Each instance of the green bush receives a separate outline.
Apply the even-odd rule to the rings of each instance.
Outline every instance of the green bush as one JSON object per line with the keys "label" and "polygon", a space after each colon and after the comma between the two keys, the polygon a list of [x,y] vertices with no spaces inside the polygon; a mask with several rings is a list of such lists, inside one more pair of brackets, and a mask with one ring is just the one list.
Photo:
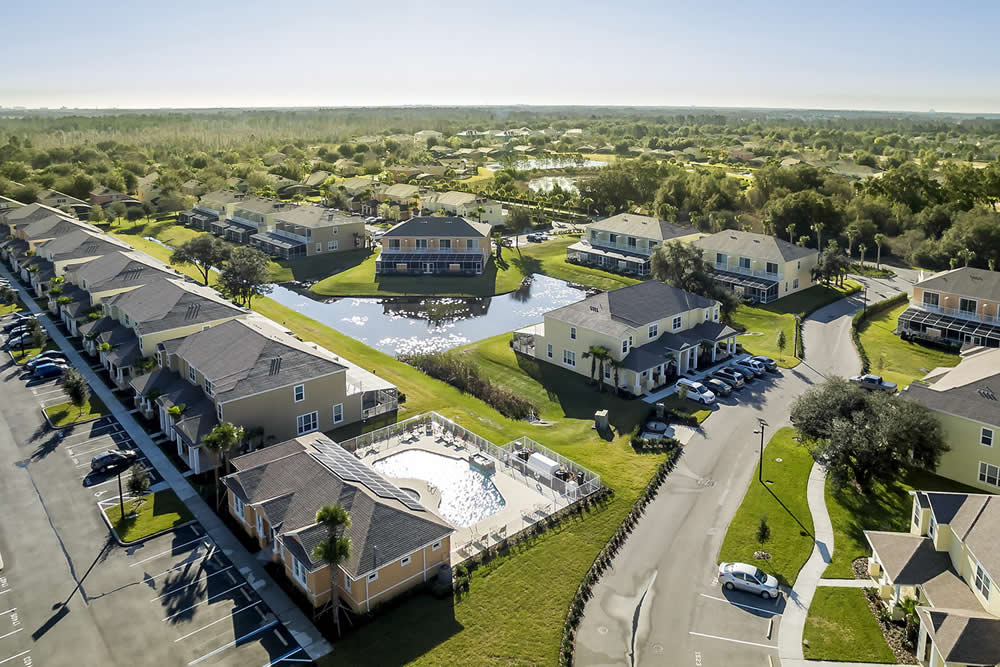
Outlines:
{"label": "green bush", "polygon": [[907,301],[909,297],[906,293],[901,293],[894,296],[874,304],[866,309],[856,313],[852,320],[851,331],[852,339],[861,361],[862,373],[868,373],[870,370],[870,360],[861,342],[859,330],[862,324],[869,318],[891,309]]}

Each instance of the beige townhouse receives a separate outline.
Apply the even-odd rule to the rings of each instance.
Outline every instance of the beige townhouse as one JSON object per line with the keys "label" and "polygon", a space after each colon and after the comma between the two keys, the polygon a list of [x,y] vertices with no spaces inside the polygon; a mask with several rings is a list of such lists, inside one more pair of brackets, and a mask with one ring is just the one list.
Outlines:
{"label": "beige townhouse", "polygon": [[201,196],[197,204],[191,209],[179,213],[177,219],[178,223],[206,232],[212,232],[211,224],[219,221],[223,221],[232,216],[235,204],[247,198],[244,193],[233,190],[219,190],[207,193]]}
{"label": "beige townhouse", "polygon": [[424,210],[430,213],[439,213],[443,211],[444,215],[464,218],[495,227],[503,226],[504,222],[503,207],[500,202],[471,193],[455,191],[445,192],[427,192],[421,196],[421,205]]}
{"label": "beige townhouse", "polygon": [[1000,347],[1000,272],[968,267],[938,273],[915,283],[909,306],[899,317],[897,331],[902,338],[924,340],[953,347],[970,346]]}
{"label": "beige townhouse", "polygon": [[651,256],[660,245],[667,241],[684,237],[693,232],[656,218],[628,213],[622,213],[587,225],[586,234],[577,242],[566,248],[567,261],[597,266],[606,270],[643,276],[649,275],[651,266]]}
{"label": "beige townhouse", "polygon": [[734,230],[726,230],[695,240],[694,245],[703,251],[706,259],[713,270],[714,279],[739,296],[760,303],[770,303],[787,295],[809,288],[814,284],[812,273],[818,262],[819,251],[792,244],[770,235]]}
{"label": "beige townhouse", "polygon": [[376,259],[376,274],[408,274],[412,275],[433,274],[476,275],[482,273],[491,256],[491,226],[485,223],[480,223],[457,217],[436,217],[420,216],[397,224],[384,233],[379,241],[380,251]]}
{"label": "beige townhouse", "polygon": [[286,207],[273,216],[273,226],[269,231],[257,233],[249,237],[251,245],[273,256],[286,259],[340,252],[365,247],[365,224],[363,218],[347,215],[337,210],[311,205]]}

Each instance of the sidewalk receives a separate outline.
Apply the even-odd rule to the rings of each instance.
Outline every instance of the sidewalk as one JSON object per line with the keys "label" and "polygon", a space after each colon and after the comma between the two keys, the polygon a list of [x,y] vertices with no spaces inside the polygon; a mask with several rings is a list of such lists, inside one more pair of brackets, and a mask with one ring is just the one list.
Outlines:
{"label": "sidewalk", "polygon": [[[89,383],[93,393],[100,398],[157,471],[189,508],[210,537],[239,570],[242,575],[310,657],[315,660],[331,652],[332,648],[310,621],[263,569],[262,564],[248,552],[169,460],[108,388],[50,319],[48,311],[40,309],[28,291],[12,280],[12,285],[16,285],[22,300],[31,312],[43,314],[40,319],[54,342],[66,353],[71,363]],[[11,277],[6,267],[0,267],[0,275]]]}
{"label": "sidewalk", "polygon": [[[722,361],[717,362],[707,367],[698,369],[685,373],[682,377],[695,381],[699,381],[707,377],[713,372],[719,369],[730,365],[738,360],[751,357],[749,353],[734,353],[732,356]],[[676,385],[671,385],[652,394],[648,394],[642,397],[642,400],[647,403],[653,404],[677,393],[677,389]]]}

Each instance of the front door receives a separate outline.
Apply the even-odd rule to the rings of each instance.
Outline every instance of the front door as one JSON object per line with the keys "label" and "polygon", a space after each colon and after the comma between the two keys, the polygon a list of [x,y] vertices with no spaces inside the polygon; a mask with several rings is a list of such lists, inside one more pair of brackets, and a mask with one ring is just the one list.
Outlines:
{"label": "front door", "polygon": [[434,269],[432,268],[434,267],[433,263],[427,262],[425,263],[424,264],[424,272],[425,274],[429,274],[433,273]]}
{"label": "front door", "polygon": [[265,541],[265,545],[269,540],[269,536],[264,530],[264,524],[262,516],[259,512],[256,517],[257,535]]}
{"label": "front door", "polygon": [[923,660],[924,664],[929,665],[931,664],[932,656],[932,652],[933,642],[931,637],[928,633],[925,637]]}

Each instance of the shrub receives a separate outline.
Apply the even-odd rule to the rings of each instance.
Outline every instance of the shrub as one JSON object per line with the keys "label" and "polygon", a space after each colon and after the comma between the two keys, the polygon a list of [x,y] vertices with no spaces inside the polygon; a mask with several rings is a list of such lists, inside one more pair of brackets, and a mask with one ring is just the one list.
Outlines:
{"label": "shrub", "polygon": [[862,369],[862,373],[868,373],[870,370],[870,360],[860,340],[860,327],[867,319],[883,312],[890,310],[898,305],[907,301],[909,297],[906,293],[901,293],[870,306],[865,310],[860,311],[852,318],[851,333],[852,339],[861,361]]}

